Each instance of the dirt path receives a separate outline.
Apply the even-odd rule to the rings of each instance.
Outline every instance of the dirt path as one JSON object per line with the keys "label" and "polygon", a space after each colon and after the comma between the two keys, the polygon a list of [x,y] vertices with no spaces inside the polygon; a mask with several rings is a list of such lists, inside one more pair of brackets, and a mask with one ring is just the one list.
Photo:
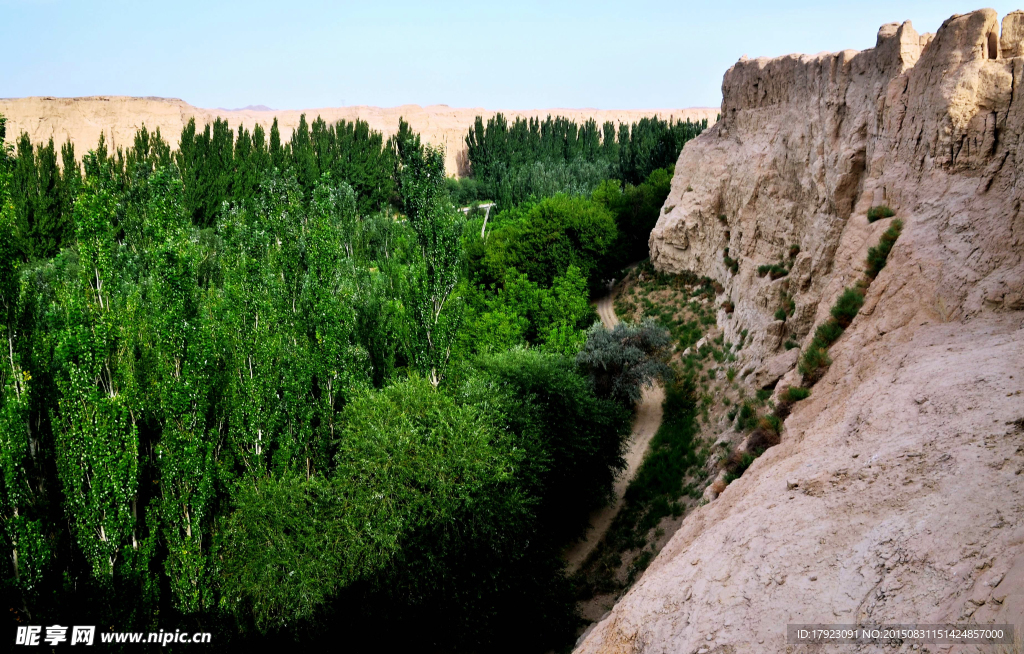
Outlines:
{"label": "dirt path", "polygon": [[[575,544],[565,553],[570,573],[575,572],[585,560],[604,536],[615,516],[623,506],[626,489],[640,467],[649,444],[662,422],[662,405],[664,398],[664,390],[659,384],[643,391],[641,402],[638,407],[626,455],[626,468],[618,477],[614,485],[614,501],[603,508],[592,513],[590,517],[590,527],[586,539]],[[605,327],[611,328],[620,322],[614,311],[614,292],[598,301],[597,311]]]}

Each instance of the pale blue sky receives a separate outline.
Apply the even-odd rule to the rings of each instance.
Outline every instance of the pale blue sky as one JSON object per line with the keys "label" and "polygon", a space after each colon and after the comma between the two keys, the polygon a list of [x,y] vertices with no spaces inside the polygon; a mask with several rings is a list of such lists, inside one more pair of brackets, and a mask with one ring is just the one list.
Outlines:
{"label": "pale blue sky", "polygon": [[[718,0],[696,3],[656,0],[567,2],[509,1],[500,3],[455,1],[269,2],[73,0],[0,0],[0,98],[34,95],[76,96],[108,94],[179,97],[197,106],[233,108],[256,103],[282,109],[360,104],[386,106],[409,103],[509,109],[568,107],[621,108],[666,108],[719,105],[722,73],[740,57],[871,47],[880,24],[911,19],[917,31],[934,31],[949,15],[977,9],[977,4],[941,0],[832,2],[825,0],[777,2]],[[1024,4],[992,4],[1001,15]]]}

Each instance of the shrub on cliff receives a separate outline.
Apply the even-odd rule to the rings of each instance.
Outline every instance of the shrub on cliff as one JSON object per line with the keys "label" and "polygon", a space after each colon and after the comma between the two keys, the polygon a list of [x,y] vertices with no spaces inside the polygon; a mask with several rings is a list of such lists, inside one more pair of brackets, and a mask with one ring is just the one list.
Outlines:
{"label": "shrub on cliff", "polygon": [[833,318],[818,326],[815,332],[812,342],[812,346],[816,346],[827,349],[833,343],[841,336],[844,330]]}
{"label": "shrub on cliff", "polygon": [[736,430],[741,432],[749,430],[756,426],[758,418],[756,410],[751,401],[745,401],[741,406],[738,413],[735,426]]}
{"label": "shrub on cliff", "polygon": [[774,411],[774,416],[781,421],[785,420],[789,415],[793,404],[810,396],[810,389],[802,387],[788,387],[779,394],[779,399]]}
{"label": "shrub on cliff", "polygon": [[878,220],[891,217],[895,215],[895,211],[886,205],[879,205],[870,208],[867,213],[867,218],[870,224]]}
{"label": "shrub on cliff", "polygon": [[887,259],[896,241],[902,232],[903,224],[901,220],[895,220],[890,226],[881,236],[878,245],[869,249],[867,257],[867,268],[865,273],[870,280],[874,280],[886,264]]}
{"label": "shrub on cliff", "polygon": [[804,378],[804,383],[811,385],[823,376],[828,367],[832,362],[829,356],[826,348],[814,341],[805,351],[802,356],[798,367],[799,371]]}
{"label": "shrub on cliff", "polygon": [[780,396],[783,401],[793,403],[805,399],[810,396],[811,392],[810,389],[802,387],[788,387]]}
{"label": "shrub on cliff", "polygon": [[759,277],[769,276],[773,280],[779,279],[789,274],[789,270],[784,265],[777,263],[773,264],[765,264],[758,267],[757,272]]}
{"label": "shrub on cliff", "polygon": [[724,265],[734,274],[738,274],[739,266],[739,261],[731,258],[729,255],[729,247],[724,249],[723,259]]}
{"label": "shrub on cliff", "polygon": [[862,292],[855,288],[847,288],[840,296],[830,311],[831,315],[836,321],[839,326],[844,329],[849,326],[863,305],[864,301],[864,296]]}

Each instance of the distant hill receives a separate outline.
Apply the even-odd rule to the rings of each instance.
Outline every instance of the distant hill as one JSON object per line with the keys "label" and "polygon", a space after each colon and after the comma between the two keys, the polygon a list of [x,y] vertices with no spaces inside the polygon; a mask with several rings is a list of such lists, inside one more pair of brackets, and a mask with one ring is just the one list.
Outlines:
{"label": "distant hill", "polygon": [[219,108],[218,111],[229,111],[233,112],[238,111],[274,111],[276,110],[264,105],[248,105],[244,107],[236,109],[229,109]]}

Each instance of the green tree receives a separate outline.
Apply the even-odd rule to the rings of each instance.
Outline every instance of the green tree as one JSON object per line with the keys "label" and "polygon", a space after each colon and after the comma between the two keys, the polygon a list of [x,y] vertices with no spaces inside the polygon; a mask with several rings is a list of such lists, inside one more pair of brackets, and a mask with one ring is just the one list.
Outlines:
{"label": "green tree", "polygon": [[137,397],[124,327],[132,322],[132,308],[118,294],[114,259],[117,245],[110,217],[115,214],[116,197],[100,177],[89,180],[76,207],[78,265],[70,269],[56,296],[61,328],[56,338],[55,360],[60,373],[56,428],[57,465],[75,541],[98,580],[139,576],[147,566],[152,544],[146,542],[138,517],[139,473],[138,407],[133,402]]}
{"label": "green tree", "polygon": [[627,405],[632,406],[640,400],[642,389],[659,379],[664,382],[671,381],[673,374],[666,362],[671,351],[671,341],[667,331],[652,321],[646,321],[639,325],[620,323],[610,330],[597,323],[588,331],[586,343],[576,358],[577,363],[589,374],[599,397],[610,398]]}
{"label": "green tree", "polygon": [[15,208],[9,193],[11,178],[3,136],[3,117],[0,115],[0,328],[6,341],[7,355],[0,369],[0,543],[6,564],[3,568],[1,587],[11,584],[19,595],[23,608],[36,597],[44,573],[52,557],[52,544],[48,536],[48,529],[37,508],[41,500],[29,477],[33,451],[38,445],[38,435],[33,435],[31,416],[32,377],[19,356],[23,335],[19,329],[21,316],[20,259],[18,248]]}
{"label": "green tree", "polygon": [[610,210],[615,217],[617,229],[617,238],[609,248],[600,266],[602,278],[610,278],[628,264],[645,259],[649,256],[649,235],[656,224],[671,187],[672,169],[658,169],[651,172],[644,182],[636,186],[611,179],[607,180],[594,190],[592,199]]}
{"label": "green tree", "polygon": [[286,154],[282,145],[279,127],[277,118],[275,117],[272,124],[269,136],[269,148],[268,153],[270,157],[270,162],[272,167],[282,171],[286,168]]}
{"label": "green tree", "polygon": [[[222,551],[229,553],[224,566],[225,606],[264,629],[310,619],[328,598],[343,587],[387,567],[390,572],[376,582],[381,593],[397,589],[383,583],[418,584],[421,592],[438,598],[436,584],[444,578],[408,566],[413,559],[424,565],[440,565],[445,553],[440,547],[454,543],[416,539],[416,545],[430,549],[418,552],[409,549],[409,537],[421,529],[436,533],[455,528],[465,537],[488,525],[499,510],[511,521],[524,517],[524,498],[511,488],[520,454],[499,439],[491,420],[475,406],[459,405],[418,378],[358,396],[346,407],[334,474],[330,479],[287,477],[279,481],[261,481],[257,490],[243,490],[225,531]],[[401,552],[402,561],[392,561]]]}
{"label": "green tree", "polygon": [[475,362],[476,372],[495,386],[488,391],[503,399],[498,402],[504,420],[527,454],[522,478],[531,486],[532,493],[539,501],[535,513],[539,522],[539,532],[559,546],[584,534],[590,512],[604,504],[610,495],[616,474],[624,465],[623,453],[629,429],[629,413],[619,403],[597,397],[588,378],[580,373],[572,358],[534,349],[513,349],[479,357]]}
{"label": "green tree", "polygon": [[135,368],[146,415],[159,427],[159,437],[153,446],[160,490],[158,509],[167,556],[164,564],[176,608],[187,614],[211,607],[214,601],[208,562],[216,473],[213,457],[213,439],[208,436],[206,421],[215,395],[216,365],[219,361],[215,327],[211,323],[211,311],[204,304],[199,268],[204,251],[193,235],[190,217],[181,201],[181,182],[167,169],[160,169],[146,181],[146,199],[143,230],[153,239],[139,254],[149,260],[148,277],[142,285],[145,294],[140,300],[148,310],[139,312],[135,350],[144,354]]}
{"label": "green tree", "polygon": [[462,272],[462,254],[459,246],[464,218],[452,205],[446,192],[443,151],[428,147],[412,148],[405,144],[406,157],[401,173],[402,202],[419,245],[419,257],[411,271],[411,292],[409,300],[413,327],[409,346],[411,362],[436,386],[444,379],[462,317],[462,300],[454,294]]}
{"label": "green tree", "polygon": [[75,230],[73,222],[73,213],[74,203],[82,183],[82,177],[81,168],[75,156],[74,146],[70,139],[61,147],[62,169],[60,184],[60,210],[65,219],[65,226],[66,232],[62,234],[62,244],[69,244],[73,241]]}
{"label": "green tree", "polygon": [[549,288],[555,277],[564,274],[570,266],[575,266],[585,278],[590,279],[599,262],[613,242],[617,233],[613,216],[604,206],[586,198],[557,195],[531,206],[518,209],[498,223],[489,238],[486,252],[481,263],[485,275],[492,280],[500,280],[508,267],[527,273],[528,279]]}

